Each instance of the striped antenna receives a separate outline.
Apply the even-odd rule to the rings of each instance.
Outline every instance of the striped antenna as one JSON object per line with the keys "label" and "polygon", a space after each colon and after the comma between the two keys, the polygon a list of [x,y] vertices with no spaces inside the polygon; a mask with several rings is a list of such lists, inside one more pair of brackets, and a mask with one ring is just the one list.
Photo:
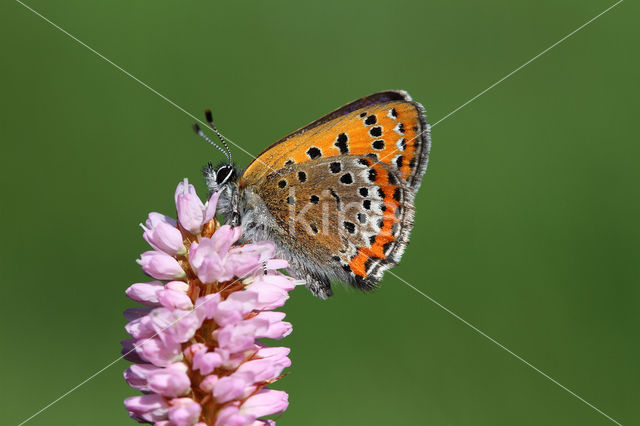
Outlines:
{"label": "striped antenna", "polygon": [[197,123],[194,123],[193,128],[196,134],[215,147],[219,150],[227,157],[229,164],[231,164],[231,158],[230,153],[226,152],[217,144],[205,135],[200,128]]}
{"label": "striped antenna", "polygon": [[227,153],[228,160],[229,158],[229,163],[231,163],[231,152],[225,140],[214,124],[211,110],[207,109],[205,112],[206,119],[208,123],[216,134],[226,149],[228,154]]}

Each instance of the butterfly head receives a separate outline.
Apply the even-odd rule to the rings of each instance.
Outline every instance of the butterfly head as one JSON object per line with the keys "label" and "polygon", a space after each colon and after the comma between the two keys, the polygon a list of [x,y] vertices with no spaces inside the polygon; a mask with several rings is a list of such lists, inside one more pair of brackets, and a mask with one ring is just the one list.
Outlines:
{"label": "butterfly head", "polygon": [[207,186],[211,192],[222,192],[229,182],[234,182],[237,178],[236,168],[233,164],[230,150],[224,138],[214,124],[211,110],[206,109],[205,114],[206,120],[215,133],[225,149],[209,138],[204,133],[200,128],[196,122],[193,126],[194,130],[199,136],[222,152],[228,161],[220,163],[215,169],[210,161],[204,168],[203,172]]}
{"label": "butterfly head", "polygon": [[238,175],[235,165],[225,162],[221,163],[215,168],[210,161],[203,169],[203,173],[205,180],[207,186],[211,192],[224,192],[229,183],[235,183]]}

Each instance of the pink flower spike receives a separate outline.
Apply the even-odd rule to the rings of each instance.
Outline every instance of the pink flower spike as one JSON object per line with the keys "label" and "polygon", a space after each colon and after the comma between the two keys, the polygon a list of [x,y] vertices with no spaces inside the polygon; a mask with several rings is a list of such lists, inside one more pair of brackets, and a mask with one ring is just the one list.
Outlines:
{"label": "pink flower spike", "polygon": [[175,280],[183,278],[186,276],[185,272],[180,266],[176,259],[165,253],[157,251],[149,251],[142,253],[141,258],[136,261],[140,265],[145,273],[159,280]]}
{"label": "pink flower spike", "polygon": [[152,281],[154,282],[132,284],[125,292],[128,297],[133,300],[141,303],[147,306],[155,307],[160,305],[157,298],[157,292],[165,286],[159,281]]}
{"label": "pink flower spike", "polygon": [[170,400],[170,407],[168,413],[169,418],[173,425],[178,426],[192,426],[198,422],[202,409],[200,405],[190,398],[178,398]]}
{"label": "pink flower spike", "polygon": [[[283,411],[288,406],[288,396],[285,392],[268,390],[267,386],[281,377],[283,370],[291,365],[288,347],[270,348],[258,339],[265,337],[279,339],[291,333],[291,324],[285,321],[284,312],[270,312],[275,308],[283,305],[298,282],[278,271],[288,266],[286,261],[274,258],[276,247],[273,242],[241,243],[242,227],[221,226],[214,220],[219,194],[213,194],[205,204],[198,198],[194,187],[186,180],[178,184],[175,195],[179,221],[157,213],[150,213],[143,227],[143,237],[155,249],[143,253],[138,261],[143,271],[158,281],[132,284],[126,291],[128,297],[146,306],[125,311],[126,331],[134,338],[122,341],[124,359],[134,362],[124,373],[125,382],[145,395],[126,399],[125,404],[131,418],[142,423],[153,423],[157,426],[273,426],[276,422],[258,417]],[[184,241],[192,241],[187,251]]]}
{"label": "pink flower spike", "polygon": [[186,253],[186,249],[184,245],[182,235],[176,227],[176,221],[168,217],[152,211],[144,225],[139,225],[144,229],[143,238],[155,249],[164,252],[172,256],[182,255]]}
{"label": "pink flower spike", "polygon": [[245,414],[250,414],[259,417],[279,413],[285,410],[288,406],[288,395],[286,392],[269,389],[263,389],[245,401],[240,408],[240,413]]}
{"label": "pink flower spike", "polygon": [[126,409],[137,417],[147,422],[154,422],[167,419],[168,410],[168,406],[164,399],[160,395],[152,394],[148,394],[150,395],[136,396],[125,399],[125,405]]}

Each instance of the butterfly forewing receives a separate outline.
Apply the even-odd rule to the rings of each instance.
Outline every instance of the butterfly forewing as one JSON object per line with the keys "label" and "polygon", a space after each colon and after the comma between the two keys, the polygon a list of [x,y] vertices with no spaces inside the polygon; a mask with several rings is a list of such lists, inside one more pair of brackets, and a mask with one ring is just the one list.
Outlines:
{"label": "butterfly forewing", "polygon": [[349,104],[280,140],[263,152],[248,167],[242,177],[251,185],[266,175],[292,164],[298,164],[319,158],[324,158],[348,155],[367,155],[378,162],[386,164],[397,170],[402,177],[414,190],[418,187],[428,161],[429,141],[429,133],[425,121],[423,108],[417,102],[412,102],[406,92],[392,91],[372,95]]}

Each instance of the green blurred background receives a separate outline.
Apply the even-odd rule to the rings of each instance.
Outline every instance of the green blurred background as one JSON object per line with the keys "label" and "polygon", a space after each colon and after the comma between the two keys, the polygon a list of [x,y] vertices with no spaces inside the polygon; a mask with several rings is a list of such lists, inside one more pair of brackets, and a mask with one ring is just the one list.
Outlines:
{"label": "green blurred background", "polygon": [[[394,272],[620,422],[639,425],[640,225],[640,148],[637,132],[639,106],[638,5],[628,0],[434,128],[431,163],[418,197],[415,230],[404,259]],[[199,167],[221,155],[191,133],[192,119],[18,3],[10,0],[0,4],[2,52],[0,79],[2,83],[0,172],[3,181],[0,320],[0,410],[3,424],[17,424],[117,358],[124,335],[122,310],[135,305],[123,295],[128,284],[145,279],[134,259],[146,248],[138,225],[151,209],[173,215],[172,196],[176,182],[187,176],[204,193]],[[254,154],[280,137],[348,101],[381,89],[406,89],[427,108],[429,123],[436,121],[610,5],[613,1],[402,1],[147,1],[27,0],[27,4],[197,117],[210,106],[223,133]],[[606,425],[612,422],[389,274],[379,291],[365,295],[342,287],[326,303],[297,288],[285,308],[295,332],[283,342],[292,348],[293,367],[277,387],[290,393],[291,406],[278,420],[278,425]],[[128,363],[120,360],[28,423],[35,425],[130,425],[121,400],[136,393],[125,385],[122,374]],[[252,159],[234,147],[235,159],[243,166]]]}

